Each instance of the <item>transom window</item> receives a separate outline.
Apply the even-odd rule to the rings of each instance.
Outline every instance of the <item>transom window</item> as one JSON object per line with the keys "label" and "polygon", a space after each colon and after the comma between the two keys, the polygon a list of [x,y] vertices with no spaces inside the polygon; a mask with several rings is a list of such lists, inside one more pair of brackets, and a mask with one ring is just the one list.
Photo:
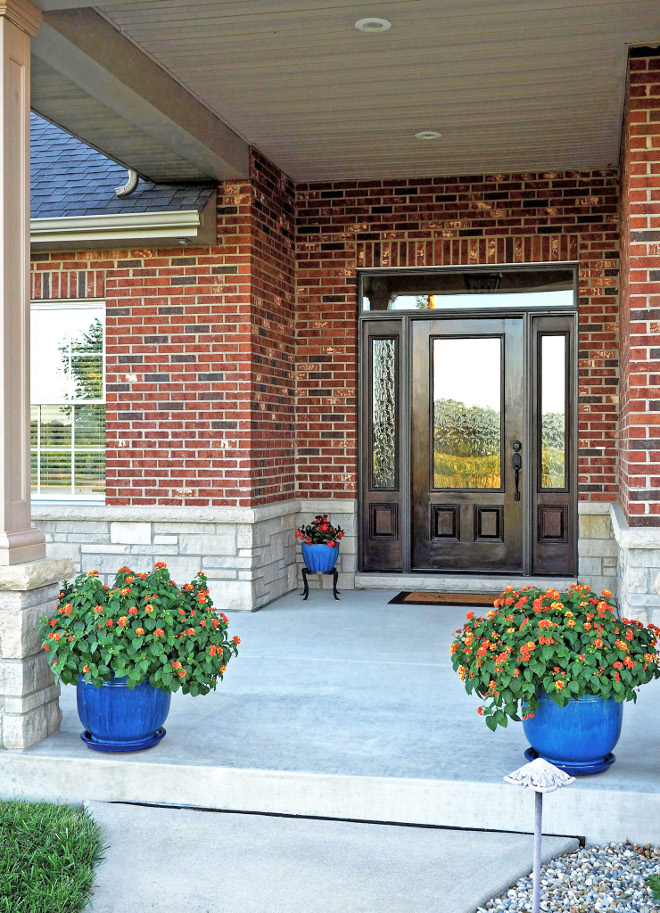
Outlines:
{"label": "transom window", "polygon": [[31,476],[33,498],[104,500],[105,486],[105,302],[83,301],[34,302],[31,307]]}
{"label": "transom window", "polygon": [[517,269],[494,269],[490,270],[475,269],[458,271],[449,269],[432,272],[424,271],[390,273],[386,271],[364,275],[362,283],[362,310],[374,312],[383,311],[438,311],[454,309],[485,309],[563,307],[572,307],[574,302],[574,275],[572,270],[559,268]]}

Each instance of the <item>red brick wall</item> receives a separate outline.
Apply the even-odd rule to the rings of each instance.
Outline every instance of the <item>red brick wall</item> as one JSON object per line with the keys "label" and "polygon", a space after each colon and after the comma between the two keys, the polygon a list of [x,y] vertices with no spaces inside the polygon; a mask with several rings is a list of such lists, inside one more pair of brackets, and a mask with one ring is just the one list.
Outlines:
{"label": "red brick wall", "polygon": [[292,182],[263,156],[253,153],[252,246],[251,274],[252,282],[252,390],[251,394],[252,426],[253,497],[256,504],[293,496],[295,487],[294,449],[295,421],[295,387],[294,364],[295,360],[294,209],[294,188]]}
{"label": "red brick wall", "polygon": [[579,440],[579,483],[581,499],[611,501],[617,497],[616,454],[618,359],[618,178],[616,172],[571,172],[297,185],[297,388],[298,485],[301,496],[356,496],[356,462],[357,268],[575,261],[579,262]]}
{"label": "red brick wall", "polygon": [[621,502],[631,526],[660,526],[660,154],[660,57],[631,58],[623,135],[621,197],[621,341],[620,472]]}
{"label": "red brick wall", "polygon": [[49,253],[33,255],[32,298],[105,297],[107,313],[107,503],[118,505],[206,506],[210,504],[249,506],[290,496],[294,488],[293,441],[293,289],[292,186],[259,155],[253,156],[251,182],[227,182],[218,192],[218,244],[212,248]]}

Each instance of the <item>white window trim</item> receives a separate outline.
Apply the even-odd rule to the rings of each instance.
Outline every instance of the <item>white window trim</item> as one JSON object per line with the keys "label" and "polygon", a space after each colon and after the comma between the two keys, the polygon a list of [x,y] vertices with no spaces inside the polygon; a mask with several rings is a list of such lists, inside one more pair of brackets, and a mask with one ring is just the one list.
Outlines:
{"label": "white window trim", "polygon": [[[102,364],[103,378],[103,397],[99,399],[81,400],[76,402],[92,405],[107,405],[106,387],[107,369],[106,340],[106,300],[102,298],[82,298],[80,299],[39,299],[30,301],[30,311],[43,310],[65,310],[84,309],[93,306],[102,311],[103,329]],[[39,491],[40,483],[39,458],[38,459],[37,482],[37,491],[31,491],[31,500],[40,503],[69,503],[97,505],[106,503],[106,494],[92,494],[88,493],[80,494],[62,492],[43,494]],[[33,403],[30,395],[30,406],[53,405],[73,405],[72,401],[64,401],[44,403]],[[72,425],[71,449],[73,454],[75,446],[75,425]],[[37,451],[40,455],[40,423],[38,429]]]}

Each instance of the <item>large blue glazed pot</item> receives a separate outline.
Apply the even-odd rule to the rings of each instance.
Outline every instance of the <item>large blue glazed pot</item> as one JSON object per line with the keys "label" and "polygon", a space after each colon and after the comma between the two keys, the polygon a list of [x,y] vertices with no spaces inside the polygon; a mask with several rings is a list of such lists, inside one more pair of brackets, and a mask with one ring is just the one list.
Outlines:
{"label": "large blue glazed pot", "polygon": [[304,563],[308,571],[315,573],[326,573],[333,570],[338,560],[339,548],[339,544],[332,547],[325,544],[309,544],[302,542],[302,554]]}
{"label": "large blue glazed pot", "polygon": [[99,689],[86,682],[81,674],[77,686],[77,701],[79,717],[85,729],[80,738],[92,749],[107,752],[127,752],[144,750],[157,744],[167,733],[163,726],[170,709],[171,694],[155,688],[146,681],[130,690],[126,683],[126,678],[117,678],[104,682]]}
{"label": "large blue glazed pot", "polygon": [[545,693],[538,693],[539,707],[531,719],[523,720],[523,730],[532,747],[524,753],[529,760],[540,756],[573,776],[596,774],[608,769],[615,760],[613,749],[620,738],[624,703],[594,695],[584,695],[571,699],[566,707],[560,707]]}

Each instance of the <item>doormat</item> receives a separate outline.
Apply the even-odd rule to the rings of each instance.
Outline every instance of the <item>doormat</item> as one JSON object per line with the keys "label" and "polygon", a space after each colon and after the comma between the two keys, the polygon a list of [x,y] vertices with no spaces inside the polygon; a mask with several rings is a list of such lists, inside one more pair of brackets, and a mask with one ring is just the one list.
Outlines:
{"label": "doormat", "polygon": [[465,606],[493,608],[494,601],[500,597],[501,593],[481,593],[477,594],[462,592],[455,593],[445,592],[421,592],[401,591],[387,604],[415,604],[420,605],[424,604],[454,606]]}

